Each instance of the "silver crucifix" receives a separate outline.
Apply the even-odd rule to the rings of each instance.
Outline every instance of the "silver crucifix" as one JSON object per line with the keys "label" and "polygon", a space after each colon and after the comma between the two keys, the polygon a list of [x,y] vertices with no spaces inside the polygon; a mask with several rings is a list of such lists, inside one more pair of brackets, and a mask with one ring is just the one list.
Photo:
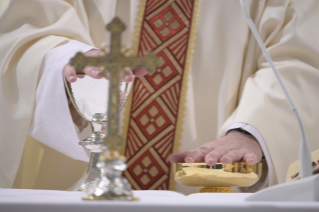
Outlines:
{"label": "silver crucifix", "polygon": [[100,156],[98,166],[101,170],[101,179],[92,189],[87,200],[113,200],[117,199],[126,200],[134,200],[131,190],[131,186],[126,179],[122,177],[122,173],[126,168],[125,160],[124,156],[120,156],[118,151],[123,143],[123,139],[119,134],[119,91],[120,73],[124,67],[145,67],[149,74],[154,73],[159,62],[158,58],[152,53],[142,57],[130,56],[126,57],[121,52],[121,34],[126,28],[124,24],[119,18],[115,17],[110,24],[107,25],[107,30],[111,32],[111,40],[110,53],[102,57],[86,57],[81,53],[77,53],[75,57],[71,59],[70,64],[75,67],[77,73],[80,74],[85,67],[86,66],[94,66],[103,67],[110,73],[109,80],[109,103],[107,113],[108,126],[107,127],[107,136],[104,141],[104,143],[108,149],[107,155]]}

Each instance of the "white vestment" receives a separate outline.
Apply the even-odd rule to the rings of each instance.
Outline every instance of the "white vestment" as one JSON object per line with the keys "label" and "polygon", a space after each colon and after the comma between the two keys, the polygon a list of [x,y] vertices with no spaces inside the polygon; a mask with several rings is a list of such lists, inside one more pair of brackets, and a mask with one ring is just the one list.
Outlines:
{"label": "white vestment", "polygon": [[[203,1],[200,6],[200,14],[195,51],[188,91],[187,109],[180,151],[192,149],[213,140],[225,133],[229,127],[242,123],[242,127],[251,126],[265,142],[264,150],[269,152],[268,160],[273,162],[273,173],[269,182],[273,184],[284,182],[289,164],[298,159],[298,148],[300,137],[297,124],[281,90],[269,66],[250,32],[238,1]],[[0,163],[0,186],[11,187],[22,153],[24,140],[30,125],[34,107],[37,78],[44,56],[53,48],[67,43],[69,39],[76,40],[91,46],[100,47],[101,43],[108,40],[108,35],[104,30],[104,24],[109,22],[114,15],[115,1],[75,1],[73,5],[60,1],[33,1],[29,4],[14,0],[2,14],[0,20],[1,82],[1,129],[7,129],[0,134],[1,156],[6,163]],[[319,149],[319,143],[315,140],[318,134],[315,129],[319,127],[319,116],[317,108],[319,101],[317,94],[319,90],[319,64],[317,59],[319,55],[319,31],[315,26],[319,16],[315,11],[319,8],[318,2],[314,1],[244,1],[272,58],[300,113],[312,150]],[[128,7],[118,6],[117,13],[128,25],[128,29],[124,36],[124,44],[130,44],[136,8],[136,4],[133,0]],[[69,149],[67,155],[72,156],[79,147]],[[13,16],[18,13],[22,16],[33,18],[25,19]],[[39,17],[37,10],[44,10],[43,17]],[[73,140],[75,146],[79,140]],[[77,154],[73,157],[79,159]],[[22,13],[19,8],[24,8]]]}

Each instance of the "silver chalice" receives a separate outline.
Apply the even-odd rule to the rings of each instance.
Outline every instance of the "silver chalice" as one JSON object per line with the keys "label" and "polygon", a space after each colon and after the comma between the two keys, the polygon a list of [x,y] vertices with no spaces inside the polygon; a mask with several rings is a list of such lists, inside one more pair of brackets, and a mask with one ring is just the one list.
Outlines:
{"label": "silver chalice", "polygon": [[[97,165],[99,161],[99,157],[107,151],[107,147],[103,143],[106,136],[105,131],[106,133],[107,122],[106,109],[108,105],[108,94],[107,89],[109,86],[109,82],[106,78],[98,79],[94,79],[88,76],[73,83],[69,83],[66,79],[65,82],[68,94],[74,106],[80,115],[90,123],[92,131],[92,135],[84,140],[79,142],[79,144],[90,150],[91,154],[89,165],[86,173],[73,188],[72,190],[84,191],[90,194],[92,187],[101,179],[101,169]],[[119,109],[122,109],[129,95],[133,82],[128,83],[121,81],[119,85],[119,94],[120,96]]]}

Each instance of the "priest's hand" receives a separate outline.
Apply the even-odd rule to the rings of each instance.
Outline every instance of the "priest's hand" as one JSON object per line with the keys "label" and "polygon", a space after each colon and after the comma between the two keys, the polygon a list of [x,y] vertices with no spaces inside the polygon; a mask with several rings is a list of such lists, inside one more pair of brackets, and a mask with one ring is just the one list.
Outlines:
{"label": "priest's hand", "polygon": [[261,161],[262,155],[262,150],[257,140],[253,136],[245,134],[235,130],[232,130],[225,136],[214,141],[207,143],[196,149],[174,154],[169,157],[171,163],[185,163],[204,162],[209,165],[212,166],[219,162],[226,164],[234,162],[240,162],[242,161],[252,165]]}
{"label": "priest's hand", "polygon": [[[75,68],[69,64],[66,64],[63,69],[63,73],[67,80],[72,83],[77,81],[77,78],[84,78],[86,74],[87,75],[95,79],[100,79],[103,77],[102,72],[104,71],[104,67],[86,66],[83,70],[84,74],[78,74],[77,76]],[[125,67],[123,71],[121,73],[121,77],[123,81],[128,82],[132,82],[134,78],[134,76],[137,77],[143,76],[148,72],[143,68],[134,68],[132,69],[128,67]],[[100,57],[105,55],[105,52],[102,51],[97,49],[94,49],[84,53],[85,56],[90,57]],[[106,70],[105,75],[105,76],[108,80],[108,73]]]}

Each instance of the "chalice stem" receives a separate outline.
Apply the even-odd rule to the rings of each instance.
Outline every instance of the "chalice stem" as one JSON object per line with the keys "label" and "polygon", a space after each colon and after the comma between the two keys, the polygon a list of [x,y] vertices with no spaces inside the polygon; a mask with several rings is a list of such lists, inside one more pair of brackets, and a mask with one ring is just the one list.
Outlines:
{"label": "chalice stem", "polygon": [[98,160],[99,156],[100,158],[101,153],[93,152],[91,154],[90,160],[87,171],[82,176],[73,186],[67,189],[69,191],[83,191],[87,193],[89,192],[93,189],[94,183],[99,181],[100,179],[101,173],[100,169],[96,167]]}
{"label": "chalice stem", "polygon": [[91,154],[90,160],[86,174],[78,181],[74,190],[90,192],[95,185],[100,179],[101,175],[101,170],[97,166],[98,161],[99,163],[99,158],[101,154],[105,154],[106,148],[103,143],[105,137],[104,133],[107,125],[106,117],[105,113],[95,113],[92,118],[91,123],[93,134],[89,137],[79,143],[81,145],[90,150]]}
{"label": "chalice stem", "polygon": [[95,184],[100,180],[101,172],[99,168],[97,166],[98,161],[101,154],[100,152],[91,152],[91,155],[89,164],[88,169],[86,173],[82,179],[81,178],[81,183],[77,189],[77,191],[81,191],[90,192],[90,189],[91,191],[93,185]]}

